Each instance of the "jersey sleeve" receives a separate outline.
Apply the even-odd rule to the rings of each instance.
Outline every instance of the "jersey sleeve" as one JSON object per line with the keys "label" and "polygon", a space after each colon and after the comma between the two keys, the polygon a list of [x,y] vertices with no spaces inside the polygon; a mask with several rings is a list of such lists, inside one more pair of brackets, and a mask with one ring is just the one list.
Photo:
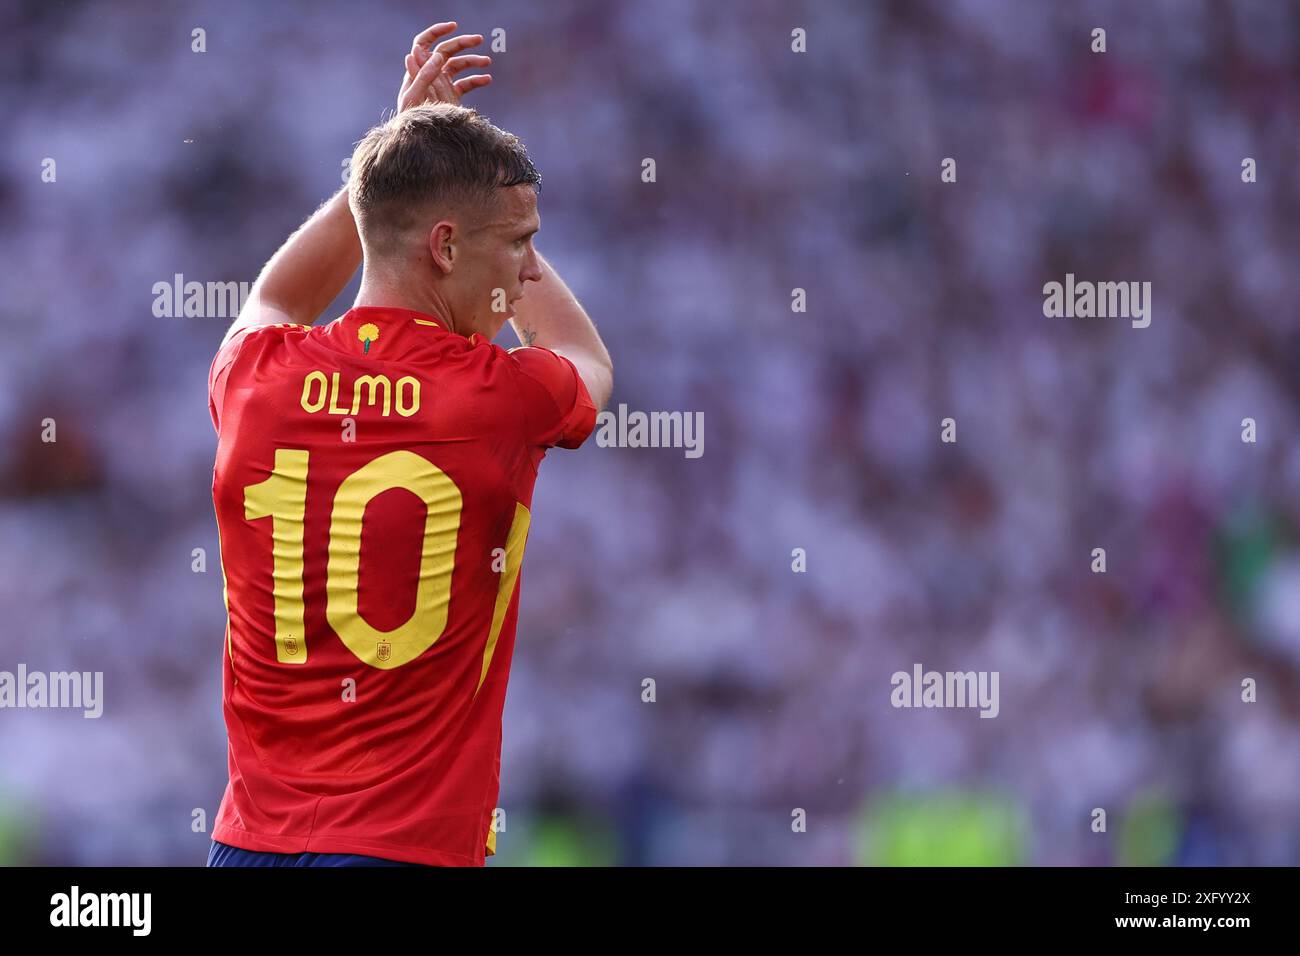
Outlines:
{"label": "jersey sleeve", "polygon": [[227,378],[232,364],[250,329],[245,329],[233,336],[218,349],[209,372],[208,385],[210,413],[215,430],[220,434],[220,419],[224,400]]}
{"label": "jersey sleeve", "polygon": [[283,323],[274,325],[251,326],[240,330],[219,348],[210,369],[208,382],[210,415],[215,429],[220,434],[220,423],[229,373],[239,356],[242,348],[251,336],[258,333],[274,334],[278,330],[280,335],[289,330],[300,330],[307,327],[289,323]]}
{"label": "jersey sleeve", "polygon": [[578,448],[595,428],[596,410],[586,387],[572,362],[548,349],[540,347],[518,347],[508,351],[508,356],[517,373],[524,401],[524,414],[530,443],[544,447]]}

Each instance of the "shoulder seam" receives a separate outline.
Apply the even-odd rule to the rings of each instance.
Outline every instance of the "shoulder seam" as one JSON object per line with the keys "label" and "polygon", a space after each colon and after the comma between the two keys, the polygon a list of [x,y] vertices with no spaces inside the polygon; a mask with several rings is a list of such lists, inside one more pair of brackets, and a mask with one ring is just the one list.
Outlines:
{"label": "shoulder seam", "polygon": [[[518,393],[525,403],[525,416],[528,415],[527,396],[523,395],[523,389],[520,380],[520,376],[526,376],[536,384],[556,413],[557,418],[563,416],[563,411],[551,395],[548,389],[529,376],[513,362],[508,362],[511,374],[514,378]],[[531,442],[531,429],[526,429],[525,442]],[[504,350],[508,356],[515,350]],[[517,346],[521,349],[529,347]]]}

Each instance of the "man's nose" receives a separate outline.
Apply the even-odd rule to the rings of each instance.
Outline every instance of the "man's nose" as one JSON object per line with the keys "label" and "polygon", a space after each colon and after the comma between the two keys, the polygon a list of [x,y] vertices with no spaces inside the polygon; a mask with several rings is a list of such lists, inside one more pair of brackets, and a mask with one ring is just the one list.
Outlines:
{"label": "man's nose", "polygon": [[542,273],[537,255],[533,254],[529,258],[521,275],[521,281],[541,281]]}

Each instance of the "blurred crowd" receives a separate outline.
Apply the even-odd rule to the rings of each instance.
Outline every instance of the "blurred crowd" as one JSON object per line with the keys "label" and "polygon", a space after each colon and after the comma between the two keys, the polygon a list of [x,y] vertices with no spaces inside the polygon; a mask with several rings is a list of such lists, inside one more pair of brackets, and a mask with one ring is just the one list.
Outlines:
{"label": "blurred crowd", "polygon": [[[498,864],[1300,863],[1300,329],[1295,320],[1300,229],[1300,7],[1266,0],[1040,3],[1022,0],[496,3],[431,12],[507,43],[471,105],[524,139],[542,174],[539,245],[594,317],[616,362],[615,406],[704,412],[705,450],[596,447],[549,453],[537,486],[504,734]],[[6,140],[0,155],[0,329],[0,669],[104,671],[105,713],[0,710],[0,862],[201,864],[227,773],[220,681],[224,609],[210,492],[215,439],[207,409],[206,374],[227,317],[155,318],[155,282],[249,281],[288,234],[341,183],[341,160],[393,103],[411,36],[427,24],[407,5],[142,3],[10,4],[0,14]],[[925,669],[1000,672],[1000,714],[891,707],[891,673]],[[1042,286],[1066,277],[1152,283],[1151,327],[1119,319],[1045,318]],[[943,159],[956,159],[956,182],[940,181]],[[351,286],[322,322],[349,307]]]}

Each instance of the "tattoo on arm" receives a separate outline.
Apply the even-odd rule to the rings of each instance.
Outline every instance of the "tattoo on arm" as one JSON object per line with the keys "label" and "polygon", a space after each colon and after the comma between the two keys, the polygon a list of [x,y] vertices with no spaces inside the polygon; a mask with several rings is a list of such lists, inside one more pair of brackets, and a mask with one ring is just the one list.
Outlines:
{"label": "tattoo on arm", "polygon": [[536,337],[536,332],[529,329],[519,329],[518,332],[520,339],[525,347],[531,347]]}

